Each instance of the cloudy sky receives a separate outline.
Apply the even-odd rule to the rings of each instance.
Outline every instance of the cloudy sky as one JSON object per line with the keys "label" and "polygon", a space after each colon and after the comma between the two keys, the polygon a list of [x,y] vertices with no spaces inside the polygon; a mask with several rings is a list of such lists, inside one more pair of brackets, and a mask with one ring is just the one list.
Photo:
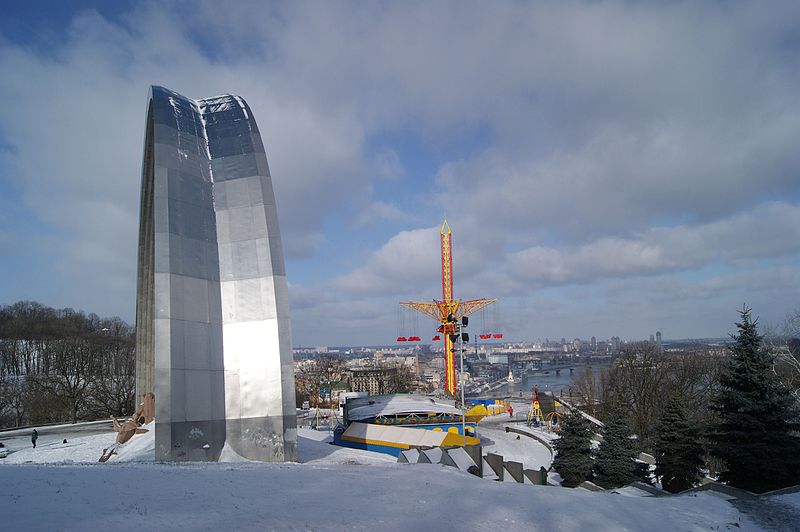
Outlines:
{"label": "cloudy sky", "polygon": [[[606,337],[643,338],[660,328],[666,338],[723,336],[732,331],[737,311],[745,301],[764,322],[775,323],[800,305],[800,2],[699,1],[415,2],[223,2],[19,2],[3,11],[0,35],[0,305],[24,299],[133,320],[141,156],[147,87],[155,83],[196,98],[231,92],[245,97],[258,120],[271,166],[287,260],[295,346],[390,343],[398,331],[398,300],[439,298],[438,229],[445,215],[454,231],[455,287],[457,297],[497,297],[502,330],[511,339]],[[429,322],[419,321],[419,335],[429,337]]]}

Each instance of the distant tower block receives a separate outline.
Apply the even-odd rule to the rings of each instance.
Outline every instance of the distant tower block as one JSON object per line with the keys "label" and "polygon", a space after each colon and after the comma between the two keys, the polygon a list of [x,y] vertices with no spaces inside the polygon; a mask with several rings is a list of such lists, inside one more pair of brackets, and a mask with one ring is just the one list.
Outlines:
{"label": "distant tower block", "polygon": [[136,395],[154,391],[156,408],[156,459],[171,461],[194,460],[218,460],[225,445],[243,457],[262,461],[290,461],[297,460],[295,398],[287,285],[273,189],[262,141],[251,110],[241,98],[229,95],[193,101],[169,90],[153,86],[148,101],[142,180],[138,261],[136,367]]}

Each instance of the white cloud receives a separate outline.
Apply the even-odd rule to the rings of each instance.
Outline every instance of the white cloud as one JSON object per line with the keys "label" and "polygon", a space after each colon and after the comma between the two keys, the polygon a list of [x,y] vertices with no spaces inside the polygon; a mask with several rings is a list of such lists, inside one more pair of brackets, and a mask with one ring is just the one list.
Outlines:
{"label": "white cloud", "polygon": [[[347,4],[234,2],[224,8],[209,0],[187,10],[183,3],[141,4],[114,24],[89,11],[72,19],[62,39],[46,52],[0,40],[0,129],[14,149],[0,152],[0,159],[18,181],[25,205],[64,237],[50,252],[74,305],[131,316],[145,87],[156,82],[195,98],[234,90],[246,98],[258,119],[270,162],[287,256],[340,265],[352,259],[318,255],[319,249],[337,249],[335,216],[358,229],[374,223],[385,243],[349,273],[320,282],[322,294],[303,292],[305,279],[294,280],[293,305],[305,310],[296,320],[337,315],[312,329],[320,337],[354,325],[364,335],[393,319],[396,298],[438,295],[438,227],[385,234],[399,222],[414,227],[441,222],[430,214],[446,211],[455,230],[456,284],[459,295],[530,299],[553,310],[542,323],[599,322],[587,309],[614,300],[608,284],[628,282],[631,301],[646,290],[635,278],[695,274],[712,265],[762,271],[766,259],[785,264],[798,254],[797,204],[800,193],[800,62],[796,37],[800,4],[776,1],[769,9],[747,2],[642,3],[619,1],[577,2]],[[706,312],[748,289],[722,283],[719,291],[708,290]],[[415,161],[401,158],[412,146],[440,165],[433,183]],[[413,204],[400,207],[381,190],[405,183]],[[773,275],[794,296],[791,279]],[[575,304],[570,297],[588,293],[594,299]],[[409,139],[401,148],[386,139]],[[564,286],[561,295],[551,293],[553,284]]]}
{"label": "white cloud", "polygon": [[66,293],[53,300],[74,299],[71,305],[132,317],[142,142],[147,89],[150,84],[163,84],[193,98],[233,91],[245,97],[256,115],[265,142],[278,203],[287,256],[311,256],[324,237],[320,232],[322,221],[342,200],[363,186],[368,175],[361,156],[362,128],[349,111],[316,107],[287,92],[272,91],[269,71],[247,62],[223,65],[210,61],[180,30],[180,22],[149,4],[130,17],[132,26],[114,25],[93,12],[86,12],[71,19],[63,45],[48,56],[30,48],[4,43],[0,46],[0,70],[6,73],[0,80],[0,123],[14,149],[0,154],[12,174],[27,208],[61,235],[47,251]]}
{"label": "white cloud", "polygon": [[586,283],[609,277],[625,277],[699,268],[711,264],[729,264],[740,259],[757,259],[793,255],[800,252],[800,207],[783,203],[772,203],[725,220],[694,226],[680,226],[668,228],[653,228],[632,238],[602,238],[582,245],[561,247],[533,246],[509,256],[509,272],[518,279],[546,284]]}
{"label": "white cloud", "polygon": [[440,266],[439,253],[439,227],[400,232],[389,240],[382,248],[375,252],[367,259],[366,264],[335,280],[334,285],[337,289],[349,295],[357,295],[417,294],[424,292],[424,288],[434,284],[439,277]]}
{"label": "white cloud", "polygon": [[394,204],[382,201],[378,201],[370,204],[356,215],[355,224],[359,226],[365,226],[384,221],[413,221],[414,219],[411,215],[404,211]]}

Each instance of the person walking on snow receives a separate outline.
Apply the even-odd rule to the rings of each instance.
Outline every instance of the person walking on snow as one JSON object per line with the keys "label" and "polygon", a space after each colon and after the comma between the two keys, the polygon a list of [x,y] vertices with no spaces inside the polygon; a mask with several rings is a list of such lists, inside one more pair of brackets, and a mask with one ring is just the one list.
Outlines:
{"label": "person walking on snow", "polygon": [[38,437],[38,433],[36,429],[34,429],[31,435],[31,441],[33,445],[33,448],[36,448],[36,444]]}
{"label": "person walking on snow", "polygon": [[513,417],[513,407],[509,406],[508,413],[509,411],[509,415],[512,419]]}

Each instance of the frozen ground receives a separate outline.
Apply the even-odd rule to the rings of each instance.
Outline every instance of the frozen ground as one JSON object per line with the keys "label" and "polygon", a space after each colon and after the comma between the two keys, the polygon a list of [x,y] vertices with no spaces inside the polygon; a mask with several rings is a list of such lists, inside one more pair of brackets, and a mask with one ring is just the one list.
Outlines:
{"label": "frozen ground", "polygon": [[[3,492],[0,498],[0,513],[3,530],[59,530],[96,531],[154,528],[160,530],[382,530],[524,530],[528,531],[633,530],[762,530],[748,516],[723,499],[710,493],[668,498],[636,497],[561,488],[490,482],[442,465],[397,465],[391,456],[337,447],[327,444],[328,433],[299,429],[300,464],[263,464],[254,462],[153,464],[152,433],[137,436],[106,464],[96,463],[102,448],[114,441],[114,433],[68,437],[69,443],[63,445],[56,431],[35,450],[25,446],[0,462]],[[509,454],[515,444],[501,439],[507,436],[499,426],[488,428]],[[790,499],[785,505],[800,504],[800,500]]]}

